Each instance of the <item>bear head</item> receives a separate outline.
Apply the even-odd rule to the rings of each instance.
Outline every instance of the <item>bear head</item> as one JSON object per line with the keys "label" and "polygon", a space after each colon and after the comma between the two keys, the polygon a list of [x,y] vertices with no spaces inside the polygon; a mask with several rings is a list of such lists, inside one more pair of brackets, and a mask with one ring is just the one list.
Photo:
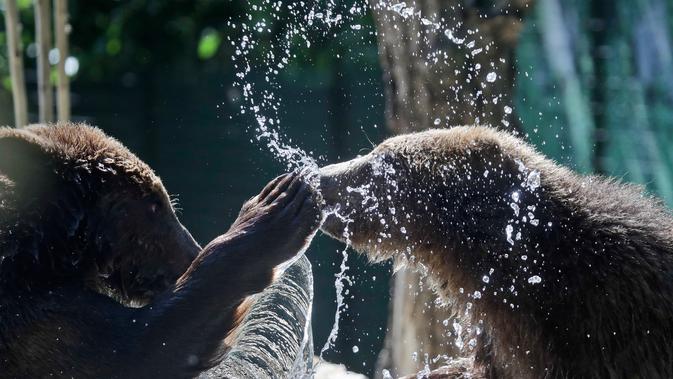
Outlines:
{"label": "bear head", "polygon": [[[390,138],[379,145],[370,153],[352,160],[323,167],[320,171],[320,189],[328,207],[328,216],[321,229],[339,240],[347,240],[358,250],[367,252],[374,260],[413,256],[404,253],[414,249],[433,251],[458,248],[448,243],[470,244],[476,241],[497,244],[507,243],[501,237],[504,224],[494,223],[493,219],[504,220],[512,213],[508,199],[512,196],[520,196],[522,201],[538,202],[538,199],[524,199],[538,194],[518,189],[520,172],[518,164],[536,164],[537,154],[510,135],[487,128],[458,127],[448,130],[433,130]],[[514,149],[529,153],[513,155]],[[528,162],[520,162],[513,158],[517,156]]]}
{"label": "bear head", "polygon": [[172,203],[161,181],[149,167],[118,142],[98,129],[79,124],[60,123],[51,126],[35,125],[22,129],[0,128],[0,264],[3,286],[17,286],[29,289],[42,286],[48,288],[57,285],[84,285],[128,304],[143,304],[172,285],[183,274],[200,250],[199,246],[178,220]]}

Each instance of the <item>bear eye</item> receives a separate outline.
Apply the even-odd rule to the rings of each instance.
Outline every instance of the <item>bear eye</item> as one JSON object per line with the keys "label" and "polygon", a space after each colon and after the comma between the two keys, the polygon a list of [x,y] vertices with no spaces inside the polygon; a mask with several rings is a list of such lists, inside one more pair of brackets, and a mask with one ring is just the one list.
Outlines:
{"label": "bear eye", "polygon": [[161,206],[160,202],[156,201],[150,205],[150,211],[155,214],[160,210]]}

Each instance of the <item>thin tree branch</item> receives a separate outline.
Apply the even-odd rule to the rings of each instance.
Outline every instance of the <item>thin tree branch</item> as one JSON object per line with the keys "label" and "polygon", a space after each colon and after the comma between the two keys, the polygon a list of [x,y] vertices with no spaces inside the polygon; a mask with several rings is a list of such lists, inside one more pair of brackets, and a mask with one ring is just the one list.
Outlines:
{"label": "thin tree branch", "polygon": [[22,48],[20,38],[21,25],[19,19],[16,0],[6,0],[5,11],[5,21],[7,33],[7,40],[11,79],[15,121],[15,127],[22,127],[27,125],[27,105],[23,66]]}
{"label": "thin tree branch", "polygon": [[35,0],[34,4],[35,12],[36,43],[38,48],[37,59],[38,94],[39,112],[39,118],[40,122],[53,122],[53,91],[50,79],[50,68],[48,56],[52,46],[51,4],[51,0]]}
{"label": "thin tree branch", "polygon": [[58,97],[58,120],[67,122],[70,118],[70,104],[69,79],[66,74],[65,69],[65,63],[68,56],[68,4],[67,0],[55,0],[54,14],[55,24],[55,30],[56,46],[59,52],[59,59],[57,67],[58,73],[57,93]]}

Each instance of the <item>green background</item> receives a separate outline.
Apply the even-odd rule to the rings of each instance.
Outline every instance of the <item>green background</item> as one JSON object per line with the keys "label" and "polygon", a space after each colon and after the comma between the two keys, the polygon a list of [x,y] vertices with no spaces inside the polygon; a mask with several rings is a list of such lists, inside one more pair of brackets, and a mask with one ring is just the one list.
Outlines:
{"label": "green background", "polygon": [[[71,1],[71,54],[80,61],[80,70],[72,80],[73,119],[98,126],[127,145],[159,173],[171,193],[179,195],[182,220],[202,244],[226,231],[243,201],[256,193],[267,181],[283,172],[285,166],[254,140],[250,117],[240,117],[241,92],[233,86],[232,44],[239,36],[226,22],[241,22],[255,1],[133,1]],[[529,140],[550,156],[582,172],[604,173],[646,185],[649,190],[673,205],[673,161],[670,148],[673,136],[673,55],[671,46],[673,5],[665,0],[540,0],[527,19],[516,56],[518,76],[514,106]],[[313,46],[297,50],[298,57],[279,75],[282,125],[287,137],[317,157],[322,164],[350,158],[365,152],[385,138],[383,86],[371,20],[367,16],[356,21],[365,27],[356,31],[347,26],[326,34],[312,33]],[[355,280],[346,297],[347,308],[335,348],[325,358],[343,363],[355,371],[371,374],[386,328],[390,265],[371,265],[355,254],[351,254],[349,275]],[[322,346],[331,328],[335,308],[334,277],[340,262],[342,245],[320,235],[307,253],[314,265],[315,291],[313,322],[316,349]],[[11,125],[13,121],[4,29],[0,23],[0,78],[0,124]],[[25,55],[31,119],[36,120],[35,58]],[[22,0],[23,42],[27,48],[33,41],[32,4]],[[287,26],[282,20],[269,23],[274,35],[281,35]],[[263,79],[252,74],[253,83]]]}

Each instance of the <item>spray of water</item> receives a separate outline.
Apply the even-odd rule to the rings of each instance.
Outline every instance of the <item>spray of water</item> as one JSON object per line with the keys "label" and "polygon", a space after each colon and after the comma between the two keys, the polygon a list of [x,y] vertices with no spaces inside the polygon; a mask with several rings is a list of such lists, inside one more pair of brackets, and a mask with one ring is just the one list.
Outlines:
{"label": "spray of water", "polygon": [[321,361],[323,358],[323,354],[329,349],[333,347],[338,336],[339,328],[339,323],[342,311],[344,307],[344,297],[343,295],[345,283],[352,285],[351,279],[346,274],[348,268],[347,264],[348,256],[347,252],[351,244],[349,227],[352,222],[352,219],[339,213],[339,208],[335,208],[328,212],[339,218],[345,225],[343,236],[346,242],[346,247],[342,250],[341,249],[342,261],[340,265],[340,270],[336,275],[335,281],[336,295],[336,300],[337,304],[333,326],[327,340],[321,350],[320,355]]}
{"label": "spray of water", "polygon": [[[250,3],[250,11],[247,18],[237,23],[230,21],[229,25],[241,38],[228,40],[236,48],[232,60],[236,73],[235,86],[241,91],[243,100],[240,106],[240,113],[251,118],[250,132],[258,144],[269,151],[290,170],[303,170],[312,183],[317,184],[318,159],[297,145],[283,132],[282,122],[283,106],[282,98],[278,94],[282,87],[279,75],[297,58],[301,49],[311,48],[316,38],[329,38],[339,32],[372,33],[362,21],[371,7],[388,14],[401,17],[402,21],[417,20],[425,27],[440,31],[448,43],[473,57],[489,49],[490,45],[482,46],[470,36],[476,34],[477,30],[467,30],[465,35],[459,35],[451,21],[435,15],[425,15],[411,3],[383,0],[369,4],[363,0],[357,0],[347,4],[333,0],[309,1],[258,0]],[[326,212],[340,218],[346,226],[344,233],[346,247],[340,251],[342,261],[335,280],[337,303],[333,328],[321,351],[320,356],[333,347],[338,335],[341,314],[345,307],[343,292],[346,285],[352,285],[347,264],[350,235],[349,229],[352,219],[339,213],[339,209],[333,209]],[[469,70],[474,73],[491,68],[477,64],[472,67],[453,67],[447,53],[439,48],[425,55],[426,65],[446,65],[455,70]],[[370,195],[367,186],[347,189],[362,194],[363,207],[367,203],[366,212],[376,213],[379,205],[377,199]],[[512,209],[516,217],[524,216],[529,224],[538,225],[534,215],[535,206],[525,208],[516,200],[512,198]],[[503,237],[513,245],[520,238],[515,223],[506,225]],[[534,190],[539,184],[539,174],[526,172],[525,188]],[[381,217],[381,222],[395,225],[399,224],[394,208],[380,213],[393,216],[391,221]],[[496,72],[490,71],[484,77],[483,87],[494,83],[498,78]],[[383,172],[391,187],[398,188],[390,168],[383,167]],[[279,35],[273,35],[271,31],[281,25],[283,32]],[[503,105],[506,116],[513,112],[509,105]],[[531,277],[528,283],[539,283],[539,277]],[[462,337],[458,331],[456,343],[464,344]],[[442,120],[436,117],[434,126],[442,125]],[[497,94],[491,101],[496,105],[500,98]],[[482,296],[474,294],[473,298],[476,302]],[[503,118],[502,124],[506,126],[510,123]],[[483,172],[484,178],[488,178],[489,172]],[[384,233],[379,238],[390,237]],[[401,232],[407,234],[402,225]]]}
{"label": "spray of water", "polygon": [[[282,87],[279,75],[297,56],[297,51],[301,48],[311,48],[311,39],[324,37],[356,22],[366,14],[367,8],[365,3],[357,1],[348,7],[331,0],[326,2],[318,1],[296,1],[263,0],[252,3],[247,20],[239,23],[229,22],[229,26],[241,35],[238,41],[229,40],[236,50],[232,58],[236,72],[235,86],[242,92],[243,100],[240,110],[241,115],[251,114],[255,121],[252,132],[257,142],[268,149],[279,161],[284,162],[289,170],[308,168],[316,171],[318,167],[316,159],[303,149],[293,144],[281,130],[282,98],[277,94]],[[281,25],[284,32],[279,36],[271,35],[271,27]]]}
{"label": "spray of water", "polygon": [[[279,75],[297,55],[295,51],[302,47],[310,48],[312,36],[324,37],[330,32],[348,25],[353,31],[362,29],[356,21],[367,13],[367,5],[363,2],[357,2],[346,8],[331,0],[324,3],[318,2],[300,2],[262,0],[259,4],[253,4],[248,19],[238,24],[230,23],[231,27],[239,31],[241,35],[240,40],[229,42],[236,47],[235,54],[232,58],[236,72],[235,86],[242,92],[243,100],[240,110],[241,115],[251,115],[255,120],[252,132],[256,141],[267,149],[280,161],[285,163],[288,170],[302,170],[311,183],[317,188],[318,181],[317,172],[319,166],[316,159],[300,147],[293,145],[282,131],[281,124],[282,100],[277,94],[281,87]],[[334,325],[320,355],[333,346],[338,334],[338,328],[341,314],[345,306],[343,292],[345,285],[352,284],[347,272],[347,252],[350,245],[347,225],[344,236],[347,242],[346,247],[341,251],[342,259],[340,270],[336,275],[335,284],[337,295],[337,304]],[[262,41],[268,38],[273,23],[284,23],[285,31],[282,36],[265,45]],[[346,225],[350,224],[350,219],[338,213],[338,208],[327,212],[335,215],[343,220]],[[265,19],[262,15],[271,15],[271,20]],[[256,75],[261,75],[265,78],[260,81]]]}

